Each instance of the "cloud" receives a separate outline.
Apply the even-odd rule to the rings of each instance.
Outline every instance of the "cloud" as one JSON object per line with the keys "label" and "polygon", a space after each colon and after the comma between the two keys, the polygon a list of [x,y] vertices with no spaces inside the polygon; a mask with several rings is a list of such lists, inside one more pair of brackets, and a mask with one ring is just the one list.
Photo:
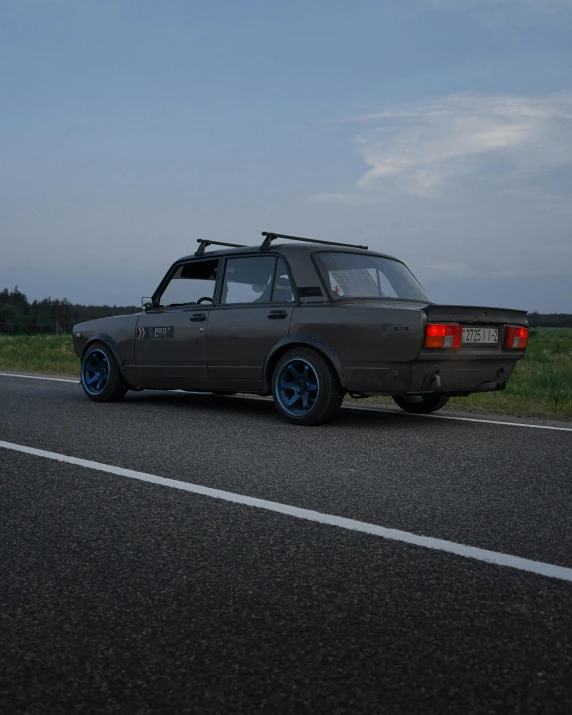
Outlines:
{"label": "cloud", "polygon": [[462,13],[466,15],[470,14],[474,21],[503,17],[510,22],[514,20],[516,12],[520,18],[528,16],[536,22],[541,17],[552,17],[566,13],[572,10],[572,0],[400,0],[400,2],[385,6],[380,11],[385,19],[398,18],[405,19],[423,15],[442,14],[442,15]]}
{"label": "cloud", "polygon": [[[18,4],[31,9],[42,9],[51,8],[59,10],[73,10],[83,12],[87,10],[95,8],[98,4],[101,6],[103,0],[18,0]],[[119,4],[119,0],[115,0],[115,4]]]}
{"label": "cloud", "polygon": [[354,118],[370,127],[354,138],[355,151],[369,167],[350,189],[324,192],[313,197],[313,201],[326,201],[356,205],[372,201],[395,192],[424,199],[437,199],[476,181],[489,180],[489,190],[531,190],[551,172],[572,167],[572,93],[561,93],[538,98],[509,95],[493,95],[457,94],[430,101],[420,101],[385,107],[381,111]]}
{"label": "cloud", "polygon": [[330,192],[314,194],[310,197],[311,203],[333,203],[348,206],[362,206],[370,204],[377,203],[376,197],[363,193],[355,192],[353,193],[341,191],[337,192]]}
{"label": "cloud", "polygon": [[572,8],[572,0],[422,0],[424,7],[429,10],[444,11],[465,11],[469,9],[504,7],[513,8],[517,6],[526,7],[543,12],[550,12]]}
{"label": "cloud", "polygon": [[438,264],[425,264],[424,269],[432,280],[451,280],[473,279],[485,276],[492,278],[508,277],[519,278],[545,276],[570,276],[570,271],[567,266],[551,268],[539,268],[532,266],[492,266],[487,263],[473,263],[447,262]]}

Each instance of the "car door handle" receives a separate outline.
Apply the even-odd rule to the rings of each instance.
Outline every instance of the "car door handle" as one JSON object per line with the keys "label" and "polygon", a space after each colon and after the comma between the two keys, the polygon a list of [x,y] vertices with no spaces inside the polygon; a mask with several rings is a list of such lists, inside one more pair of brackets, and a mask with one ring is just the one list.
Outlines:
{"label": "car door handle", "polygon": [[287,312],[284,310],[273,310],[266,316],[270,319],[283,319],[287,317]]}
{"label": "car door handle", "polygon": [[205,321],[207,317],[205,313],[195,313],[191,315],[190,320],[190,321],[195,322],[200,322]]}

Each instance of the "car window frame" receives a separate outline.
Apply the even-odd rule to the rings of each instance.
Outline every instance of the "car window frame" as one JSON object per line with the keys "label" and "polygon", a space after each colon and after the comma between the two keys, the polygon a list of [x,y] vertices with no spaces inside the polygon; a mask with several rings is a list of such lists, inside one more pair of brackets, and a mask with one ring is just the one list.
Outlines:
{"label": "car window frame", "polygon": [[[252,307],[266,307],[274,305],[285,306],[295,306],[299,304],[299,300],[295,284],[292,275],[292,271],[286,258],[283,254],[276,252],[264,252],[263,254],[257,253],[244,253],[228,254],[222,257],[224,260],[222,269],[217,279],[220,281],[215,295],[216,297],[213,307],[224,309]],[[283,259],[289,277],[294,299],[291,301],[278,301],[258,302],[254,301],[242,303],[222,303],[221,301],[227,263],[229,260],[242,258],[265,258],[270,257],[275,259],[272,279],[273,287],[271,296],[273,295],[275,286],[276,272],[278,260]]]}
{"label": "car window frame", "polygon": [[[292,274],[289,264],[284,255],[277,253],[275,254],[271,254],[276,256],[276,261],[273,282],[273,287],[271,297],[271,304],[284,305],[298,305],[299,300]],[[290,283],[293,297],[293,300],[289,301],[276,301],[272,300],[276,286],[276,278],[278,262],[281,260],[284,262]]]}
{"label": "car window frame", "polygon": [[[212,256],[206,255],[199,258],[179,261],[173,264],[162,280],[152,296],[153,307],[149,311],[160,311],[193,310],[214,307],[219,288],[219,284],[221,280],[221,274],[222,256]],[[213,302],[204,304],[192,303],[187,303],[175,306],[160,306],[159,301],[176,272],[183,266],[208,261],[218,260],[218,270],[213,293]]]}

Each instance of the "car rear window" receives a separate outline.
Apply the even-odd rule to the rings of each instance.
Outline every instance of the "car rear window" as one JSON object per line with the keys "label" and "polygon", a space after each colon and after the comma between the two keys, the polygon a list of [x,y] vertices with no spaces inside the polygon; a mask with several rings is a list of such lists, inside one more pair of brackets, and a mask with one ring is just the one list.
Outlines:
{"label": "car rear window", "polygon": [[387,298],[417,300],[431,302],[429,297],[417,280],[404,264],[395,260],[377,256],[337,251],[314,253],[317,265],[330,295],[335,300],[346,298]]}

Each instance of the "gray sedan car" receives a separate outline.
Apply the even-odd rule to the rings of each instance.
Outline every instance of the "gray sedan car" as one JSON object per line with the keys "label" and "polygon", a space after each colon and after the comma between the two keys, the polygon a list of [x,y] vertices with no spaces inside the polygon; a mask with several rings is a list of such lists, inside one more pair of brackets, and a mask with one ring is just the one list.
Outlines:
{"label": "gray sedan car", "polygon": [[144,298],[142,313],[88,321],[74,326],[74,348],[81,361],[81,383],[87,396],[98,403],[121,399],[127,391],[147,389],[203,391],[218,394],[250,393],[273,396],[279,413],[293,422],[306,425],[323,423],[334,416],[347,392],[354,397],[389,395],[407,412],[428,413],[440,409],[450,397],[504,389],[517,361],[524,357],[529,336],[525,311],[497,308],[435,305],[404,263],[395,258],[357,246],[264,232],[262,246],[249,247],[200,239],[197,253],[175,261],[151,298]]}

